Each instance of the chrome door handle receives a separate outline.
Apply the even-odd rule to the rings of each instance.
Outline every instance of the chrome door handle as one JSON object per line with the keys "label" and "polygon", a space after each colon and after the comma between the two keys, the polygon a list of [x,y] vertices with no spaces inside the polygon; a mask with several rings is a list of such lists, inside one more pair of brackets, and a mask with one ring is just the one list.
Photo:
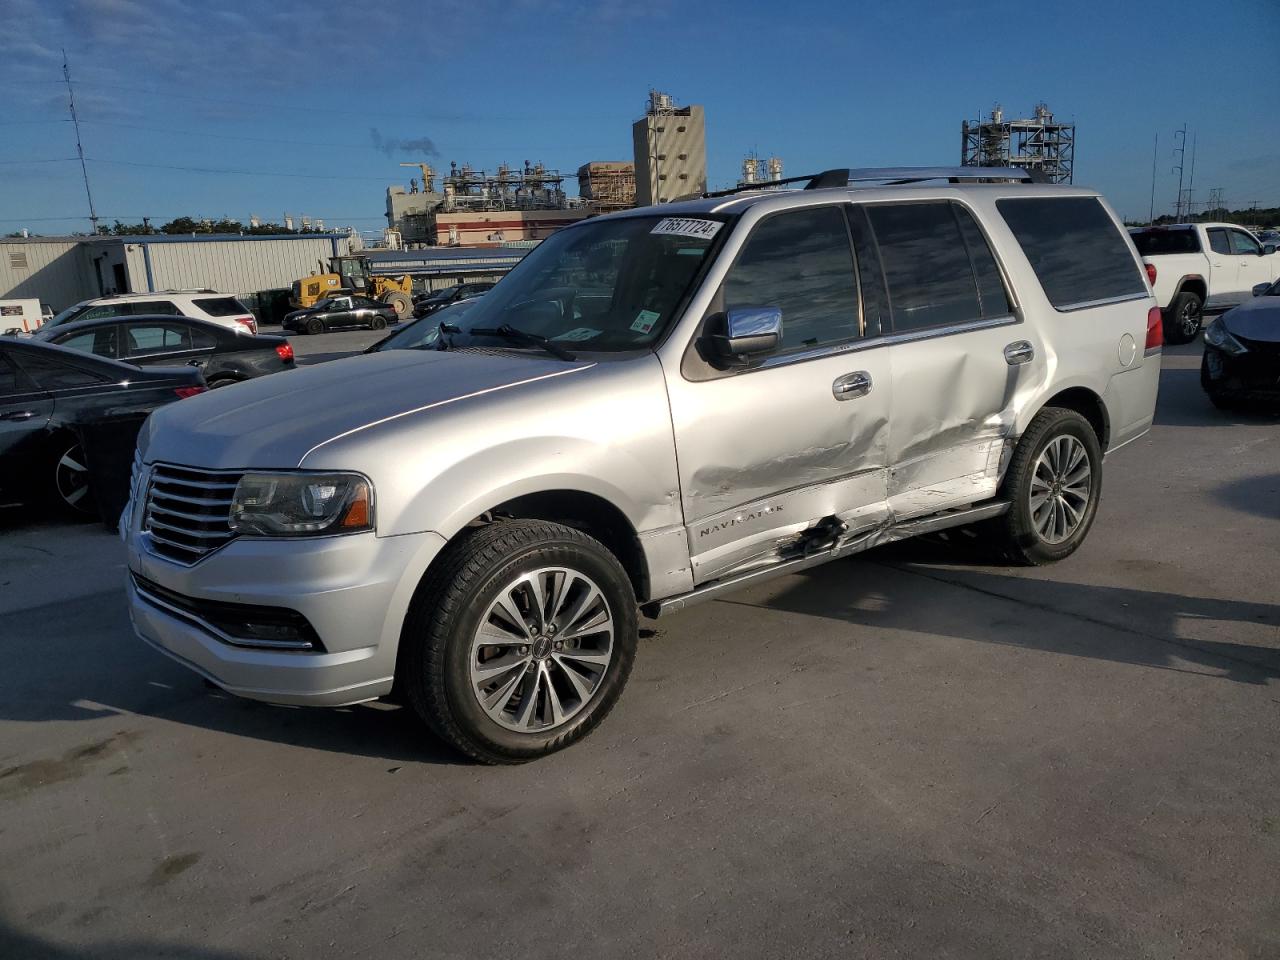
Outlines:
{"label": "chrome door handle", "polygon": [[1034,346],[1029,341],[1016,341],[1007,345],[1003,351],[1006,362],[1010,365],[1018,365],[1030,362],[1035,356]]}
{"label": "chrome door handle", "polygon": [[849,400],[867,395],[872,390],[873,382],[870,373],[866,371],[858,371],[838,377],[833,383],[832,390],[834,397],[838,400]]}
{"label": "chrome door handle", "polygon": [[16,411],[0,414],[0,421],[20,422],[32,419],[36,416],[36,411],[25,410],[23,411]]}

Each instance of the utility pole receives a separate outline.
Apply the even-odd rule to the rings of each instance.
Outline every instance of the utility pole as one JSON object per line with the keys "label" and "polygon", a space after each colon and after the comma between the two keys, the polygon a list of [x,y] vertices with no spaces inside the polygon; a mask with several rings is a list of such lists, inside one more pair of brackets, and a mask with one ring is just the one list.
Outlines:
{"label": "utility pole", "polygon": [[1179,144],[1172,152],[1178,156],[1178,164],[1173,167],[1171,172],[1176,172],[1179,176],[1175,215],[1175,222],[1181,222],[1182,218],[1183,190],[1183,171],[1185,155],[1185,146],[1186,124],[1184,123],[1183,129],[1174,131],[1174,137]]}
{"label": "utility pole", "polygon": [[1151,198],[1148,225],[1154,221],[1154,204],[1156,185],[1156,176],[1159,138],[1157,132],[1153,149],[1152,183],[1151,188]]}
{"label": "utility pole", "polygon": [[89,182],[74,100],[74,95],[65,48],[62,51],[64,60],[63,67],[64,78],[68,90],[70,114],[75,130],[77,149],[88,202],[92,232],[96,235],[98,231],[98,221]]}
{"label": "utility pole", "polygon": [[1198,133],[1193,133],[1193,147],[1187,194],[1187,211],[1188,219],[1194,216],[1193,189],[1196,152],[1198,137]]}

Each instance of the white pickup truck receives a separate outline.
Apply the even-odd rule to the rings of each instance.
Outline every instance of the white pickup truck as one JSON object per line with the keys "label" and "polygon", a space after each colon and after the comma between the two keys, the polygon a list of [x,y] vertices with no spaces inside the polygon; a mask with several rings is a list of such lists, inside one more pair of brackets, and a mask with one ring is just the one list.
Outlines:
{"label": "white pickup truck", "polygon": [[1273,244],[1264,244],[1245,228],[1228,223],[1198,223],[1135,228],[1130,231],[1135,245],[1142,258],[1164,317],[1164,339],[1169,344],[1190,343],[1200,330],[1203,313],[1226,310],[1250,299],[1254,286],[1280,279],[1280,255]]}

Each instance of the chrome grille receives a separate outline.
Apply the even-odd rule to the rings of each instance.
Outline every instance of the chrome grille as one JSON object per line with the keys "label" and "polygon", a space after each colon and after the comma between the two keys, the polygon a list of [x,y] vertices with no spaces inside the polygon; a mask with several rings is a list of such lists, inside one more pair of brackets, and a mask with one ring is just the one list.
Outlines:
{"label": "chrome grille", "polygon": [[230,505],[241,474],[201,470],[158,463],[153,469],[147,492],[146,509],[142,529],[149,534],[153,552],[183,564],[192,564],[225,544],[235,536],[229,525]]}

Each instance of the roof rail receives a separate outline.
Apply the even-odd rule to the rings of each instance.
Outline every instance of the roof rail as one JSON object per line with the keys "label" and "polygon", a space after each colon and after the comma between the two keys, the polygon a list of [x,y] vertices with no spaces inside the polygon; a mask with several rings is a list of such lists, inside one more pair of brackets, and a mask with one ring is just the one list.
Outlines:
{"label": "roof rail", "polygon": [[871,168],[837,168],[813,174],[742,185],[733,188],[702,194],[709,198],[725,196],[748,191],[769,189],[780,185],[804,182],[806,189],[817,189],[847,187],[854,184],[876,182],[888,185],[899,185],[938,180],[945,180],[952,183],[967,182],[1034,182],[1038,179],[1034,172],[1014,167],[961,166],[957,167],[893,167]]}

